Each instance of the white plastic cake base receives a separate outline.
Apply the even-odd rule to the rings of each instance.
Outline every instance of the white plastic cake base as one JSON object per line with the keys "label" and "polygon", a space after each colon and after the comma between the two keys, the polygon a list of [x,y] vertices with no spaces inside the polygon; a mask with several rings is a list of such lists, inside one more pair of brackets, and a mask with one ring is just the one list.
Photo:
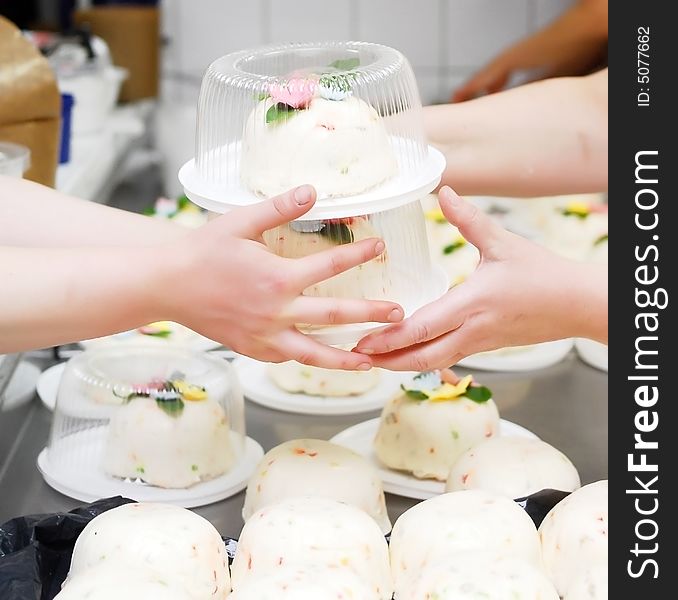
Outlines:
{"label": "white plastic cake base", "polygon": [[[427,157],[416,174],[399,174],[373,189],[360,194],[335,198],[319,198],[313,208],[298,220],[315,220],[347,217],[374,213],[392,209],[418,200],[436,188],[440,182],[446,163],[443,154],[429,145]],[[229,186],[219,185],[205,181],[200,174],[192,158],[180,170],[178,176],[188,198],[196,204],[208,210],[219,213],[224,213],[236,207],[247,206],[261,202],[262,198],[239,183]],[[231,173],[234,179],[239,178],[240,144],[236,143],[228,150],[228,155],[233,157],[233,163],[228,165],[206,165],[206,169],[214,172],[225,171]],[[399,164],[404,164],[408,161],[405,143],[392,137],[392,144]],[[213,156],[222,154],[214,151]]]}
{"label": "white plastic cake base", "polygon": [[278,387],[269,376],[267,371],[270,365],[241,355],[232,364],[237,374],[245,397],[252,402],[266,407],[285,412],[314,415],[347,415],[373,411],[383,408],[386,402],[399,392],[401,384],[411,379],[412,373],[381,371],[379,383],[372,389],[363,394],[350,396],[313,396],[300,393],[290,393]]}
{"label": "white plastic cake base", "polygon": [[[378,459],[373,449],[373,442],[379,428],[380,418],[375,418],[348,428],[334,436],[330,441],[348,448],[358,453],[368,460],[378,472],[383,482],[384,492],[411,498],[424,500],[445,493],[446,482],[429,479],[419,479],[404,471],[398,471],[387,468]],[[540,439],[534,433],[521,426],[501,418],[500,423],[500,436],[521,437],[531,439]]]}
{"label": "white plastic cake base", "polygon": [[494,371],[519,372],[535,370],[549,367],[563,360],[569,353],[573,347],[574,342],[571,338],[542,343],[518,349],[505,349],[481,353],[469,356],[458,362],[459,366],[471,369]]}
{"label": "white plastic cake base", "polygon": [[[167,489],[154,486],[142,482],[119,479],[106,474],[101,467],[100,461],[106,437],[107,427],[97,427],[72,434],[67,442],[68,450],[61,449],[62,456],[55,459],[48,448],[43,449],[37,460],[37,466],[47,484],[58,492],[84,502],[91,502],[101,498],[119,495],[142,502],[157,502],[173,504],[187,508],[199,507],[225,499],[238,493],[244,489],[264,454],[262,447],[251,438],[246,437],[243,451],[233,468],[227,473],[217,478],[199,483],[187,489]],[[69,450],[78,456],[69,455]]]}

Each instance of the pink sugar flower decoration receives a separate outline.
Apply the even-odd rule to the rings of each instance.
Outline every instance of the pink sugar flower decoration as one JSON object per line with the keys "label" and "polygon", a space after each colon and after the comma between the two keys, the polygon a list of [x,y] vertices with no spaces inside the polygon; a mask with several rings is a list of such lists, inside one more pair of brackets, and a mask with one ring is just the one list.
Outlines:
{"label": "pink sugar flower decoration", "polygon": [[283,83],[277,84],[271,84],[269,87],[269,93],[274,103],[281,103],[296,109],[306,108],[315,94],[317,85],[315,81],[309,79],[293,78]]}

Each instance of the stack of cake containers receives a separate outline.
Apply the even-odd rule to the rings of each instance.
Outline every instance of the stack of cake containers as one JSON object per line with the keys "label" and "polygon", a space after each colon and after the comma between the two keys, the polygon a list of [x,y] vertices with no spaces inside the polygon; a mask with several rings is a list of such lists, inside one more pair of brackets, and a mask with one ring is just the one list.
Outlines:
{"label": "stack of cake containers", "polygon": [[[195,158],[184,165],[178,176],[189,199],[215,213],[225,213],[237,207],[251,205],[300,185],[311,184],[317,189],[318,201],[301,219],[266,233],[265,241],[274,252],[285,257],[301,257],[342,244],[370,237],[383,238],[387,249],[382,256],[305,290],[306,295],[398,301],[407,315],[441,296],[448,289],[446,277],[431,265],[420,199],[437,187],[445,164],[443,156],[425,142],[421,117],[421,103],[412,69],[400,52],[382,45],[354,42],[279,45],[227,55],[211,63],[203,79],[198,108]],[[299,328],[327,344],[354,344],[378,323]]]}
{"label": "stack of cake containers", "polygon": [[244,402],[238,381],[230,365],[220,358],[178,347],[151,347],[119,345],[78,354],[67,363],[59,387],[48,446],[38,456],[38,467],[49,486],[69,496],[85,501],[120,495],[143,501],[172,503],[187,507],[199,506],[223,499],[244,489],[263,453],[259,444],[245,436]]}

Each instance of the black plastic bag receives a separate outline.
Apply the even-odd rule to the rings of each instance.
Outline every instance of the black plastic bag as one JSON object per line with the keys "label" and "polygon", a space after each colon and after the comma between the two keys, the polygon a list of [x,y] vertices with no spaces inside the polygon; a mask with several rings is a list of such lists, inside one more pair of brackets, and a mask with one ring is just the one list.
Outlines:
{"label": "black plastic bag", "polygon": [[65,513],[19,517],[0,525],[0,600],[52,600],[60,590],[62,583],[68,572],[75,541],[86,525],[95,517],[108,510],[135,501],[120,497],[101,500]]}

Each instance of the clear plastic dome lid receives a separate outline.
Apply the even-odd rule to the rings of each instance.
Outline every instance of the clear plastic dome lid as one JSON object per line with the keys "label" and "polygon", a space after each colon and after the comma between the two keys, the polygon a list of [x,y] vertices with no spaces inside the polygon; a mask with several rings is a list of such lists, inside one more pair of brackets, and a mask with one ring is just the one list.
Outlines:
{"label": "clear plastic dome lid", "polygon": [[195,158],[182,167],[179,177],[191,200],[215,212],[225,212],[231,207],[251,204],[305,183],[316,187],[320,200],[306,218],[312,219],[350,216],[383,210],[414,201],[437,186],[444,166],[444,157],[426,144],[421,117],[421,103],[412,68],[401,53],[389,47],[361,42],[331,42],[280,45],[226,55],[212,63],[204,75],[198,107]]}
{"label": "clear plastic dome lid", "polygon": [[237,469],[245,448],[244,401],[235,372],[225,360],[185,349],[173,348],[120,346],[83,352],[68,361],[59,387],[53,422],[44,465],[38,464],[51,478],[76,497],[88,497],[82,490],[89,489],[95,498],[119,494],[141,500],[168,501],[191,500],[180,495],[167,499],[160,495],[147,495],[148,488],[186,491],[196,486],[208,484],[212,492]]}
{"label": "clear plastic dome lid", "polygon": [[[380,256],[303,290],[305,295],[319,297],[350,298],[393,301],[401,305],[407,317],[422,306],[437,299],[448,290],[448,280],[443,271],[431,264],[423,212],[419,201],[388,210],[349,217],[308,221],[294,221],[264,233],[264,240],[269,248],[278,255],[287,258],[300,258],[338,246],[371,238],[381,238],[387,249]],[[384,326],[376,322],[322,327],[302,324],[296,324],[303,332],[325,343],[336,345],[355,344],[370,330]]]}

